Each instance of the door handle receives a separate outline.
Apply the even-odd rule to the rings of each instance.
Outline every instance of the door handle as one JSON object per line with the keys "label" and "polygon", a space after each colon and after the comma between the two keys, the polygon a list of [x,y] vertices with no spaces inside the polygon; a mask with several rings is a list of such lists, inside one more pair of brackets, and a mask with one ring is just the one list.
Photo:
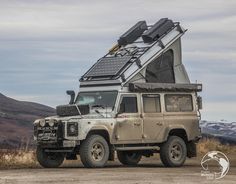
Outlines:
{"label": "door handle", "polygon": [[160,122],[157,122],[156,125],[161,126],[164,124]]}
{"label": "door handle", "polygon": [[134,121],[134,125],[139,126],[141,125],[141,123],[135,122]]}

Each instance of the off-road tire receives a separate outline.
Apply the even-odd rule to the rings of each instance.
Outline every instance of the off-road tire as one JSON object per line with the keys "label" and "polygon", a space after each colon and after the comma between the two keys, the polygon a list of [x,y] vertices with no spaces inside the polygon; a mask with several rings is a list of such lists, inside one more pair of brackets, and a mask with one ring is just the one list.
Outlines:
{"label": "off-road tire", "polygon": [[142,155],[140,153],[131,151],[117,151],[117,156],[119,161],[124,165],[134,166],[138,164],[142,157]]}
{"label": "off-road tire", "polygon": [[161,145],[160,150],[160,157],[163,164],[167,167],[179,167],[183,165],[186,159],[187,155],[187,150],[186,145],[183,139],[177,136],[170,136],[166,142]]}
{"label": "off-road tire", "polygon": [[[109,147],[107,141],[102,136],[98,135],[91,135],[83,141],[80,147],[80,157],[82,162],[85,167],[90,168],[95,168],[104,167],[108,160],[109,156]],[[95,151],[92,150],[97,150],[97,152]],[[100,149],[101,151],[101,152],[99,151]],[[101,154],[98,153],[100,152]]]}
{"label": "off-road tire", "polygon": [[45,152],[44,149],[43,149],[39,146],[38,145],[36,152],[36,156],[39,163],[42,167],[47,168],[56,168],[58,167],[63,163],[64,159],[64,155],[63,153],[59,153]]}

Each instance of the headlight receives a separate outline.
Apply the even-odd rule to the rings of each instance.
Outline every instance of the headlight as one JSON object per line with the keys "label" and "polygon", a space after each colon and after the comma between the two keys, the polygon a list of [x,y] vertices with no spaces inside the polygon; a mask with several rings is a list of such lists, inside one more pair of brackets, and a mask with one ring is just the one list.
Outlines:
{"label": "headlight", "polygon": [[44,125],[46,124],[44,119],[42,119],[39,121],[39,125],[42,127],[46,126]]}
{"label": "headlight", "polygon": [[36,120],[35,120],[33,124],[36,125],[38,125],[40,120],[38,119]]}
{"label": "headlight", "polygon": [[69,130],[71,133],[75,133],[76,132],[76,128],[75,125],[71,125],[70,127],[69,125]]}
{"label": "headlight", "polygon": [[57,120],[51,119],[50,119],[48,123],[49,125],[49,126],[53,127],[56,121]]}
{"label": "headlight", "polygon": [[78,136],[78,123],[76,122],[68,122],[67,125],[67,135],[70,136]]}

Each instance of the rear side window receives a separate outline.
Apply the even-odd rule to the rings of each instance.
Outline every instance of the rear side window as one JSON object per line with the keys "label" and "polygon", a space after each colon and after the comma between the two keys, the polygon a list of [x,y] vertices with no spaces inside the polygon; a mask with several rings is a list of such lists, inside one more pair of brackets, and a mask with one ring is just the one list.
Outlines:
{"label": "rear side window", "polygon": [[167,95],[165,95],[165,103],[166,111],[169,112],[189,112],[193,111],[192,97],[191,95],[173,94],[175,95],[169,94]]}
{"label": "rear side window", "polygon": [[145,113],[154,113],[161,112],[160,100],[160,96],[158,95],[144,95],[142,96],[143,98],[143,108]]}
{"label": "rear side window", "polygon": [[120,104],[119,114],[120,113],[136,113],[138,112],[137,103],[137,97],[135,96],[124,96],[122,99],[122,100]]}

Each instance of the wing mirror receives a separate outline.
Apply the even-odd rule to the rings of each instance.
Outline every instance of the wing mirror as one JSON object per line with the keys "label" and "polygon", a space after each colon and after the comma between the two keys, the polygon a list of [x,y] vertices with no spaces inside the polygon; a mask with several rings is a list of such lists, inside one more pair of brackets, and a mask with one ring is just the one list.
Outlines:
{"label": "wing mirror", "polygon": [[72,90],[67,90],[66,92],[69,96],[70,94],[70,99],[69,104],[73,104],[75,99],[75,92]]}

